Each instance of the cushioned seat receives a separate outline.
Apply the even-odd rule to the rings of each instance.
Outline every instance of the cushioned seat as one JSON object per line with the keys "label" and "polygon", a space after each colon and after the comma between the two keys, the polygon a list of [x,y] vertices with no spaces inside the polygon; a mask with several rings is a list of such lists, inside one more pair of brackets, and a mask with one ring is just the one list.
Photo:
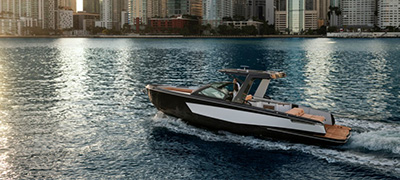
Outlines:
{"label": "cushioned seat", "polygon": [[304,110],[300,108],[294,108],[292,109],[291,109],[288,111],[286,113],[297,116],[302,116],[304,114]]}
{"label": "cushioned seat", "polygon": [[316,115],[308,114],[304,113],[304,110],[301,108],[294,108],[286,112],[287,113],[293,115],[302,117],[318,121],[323,122],[324,122],[325,118],[326,117]]}

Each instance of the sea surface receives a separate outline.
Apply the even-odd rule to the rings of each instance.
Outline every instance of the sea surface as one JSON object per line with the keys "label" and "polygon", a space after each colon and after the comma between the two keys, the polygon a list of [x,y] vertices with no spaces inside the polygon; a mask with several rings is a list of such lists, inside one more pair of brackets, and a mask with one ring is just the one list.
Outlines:
{"label": "sea surface", "polygon": [[[234,39],[88,39],[84,38],[14,39],[2,38],[0,42],[0,179],[400,179],[400,39],[350,39],[304,38]],[[237,68],[247,64],[251,69],[285,71],[288,77],[273,81],[267,94],[273,99],[291,102],[333,112],[338,124],[353,127],[353,136],[346,145],[336,147],[307,145],[275,140],[265,140],[223,132],[211,132],[188,125],[176,118],[167,116],[157,111],[143,91],[146,84],[166,84],[182,86],[197,86],[216,81],[231,81],[230,77],[217,71],[222,68]]]}

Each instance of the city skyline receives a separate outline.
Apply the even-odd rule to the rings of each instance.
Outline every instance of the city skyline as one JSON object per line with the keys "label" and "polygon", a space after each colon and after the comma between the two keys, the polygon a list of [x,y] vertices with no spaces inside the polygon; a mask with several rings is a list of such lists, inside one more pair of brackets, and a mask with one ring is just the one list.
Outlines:
{"label": "city skyline", "polygon": [[[78,35],[115,34],[144,33],[214,35],[265,34],[326,34],[326,32],[351,31],[399,31],[400,20],[399,16],[400,8],[400,1],[384,0],[257,0],[55,0],[0,0],[0,34],[19,35],[52,34]],[[104,28],[108,30],[103,32]]]}

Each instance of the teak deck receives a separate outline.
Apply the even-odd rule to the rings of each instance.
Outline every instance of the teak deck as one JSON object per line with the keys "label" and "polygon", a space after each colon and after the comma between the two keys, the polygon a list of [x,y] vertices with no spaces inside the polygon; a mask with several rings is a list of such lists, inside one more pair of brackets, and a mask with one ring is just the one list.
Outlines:
{"label": "teak deck", "polygon": [[326,134],[324,135],[314,135],[316,136],[333,139],[342,140],[346,140],[348,135],[349,135],[351,128],[343,126],[337,125],[326,125],[325,123]]}
{"label": "teak deck", "polygon": [[161,87],[164,89],[169,90],[182,92],[187,93],[191,93],[194,91],[191,89],[184,88],[170,87]]}

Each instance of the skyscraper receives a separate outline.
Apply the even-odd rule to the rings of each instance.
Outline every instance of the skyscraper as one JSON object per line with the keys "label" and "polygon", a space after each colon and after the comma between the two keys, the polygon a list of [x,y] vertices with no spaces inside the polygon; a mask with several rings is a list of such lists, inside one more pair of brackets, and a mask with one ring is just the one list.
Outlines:
{"label": "skyscraper", "polygon": [[39,3],[40,1],[13,0],[12,0],[0,0],[0,34],[17,34],[21,35],[25,33],[21,31],[25,27],[33,27],[40,26],[40,24],[43,20],[44,15],[39,12],[43,12],[43,2]]}
{"label": "skyscraper", "polygon": [[188,0],[168,0],[167,3],[167,15],[170,16],[175,16],[179,15],[190,14],[190,1]]}
{"label": "skyscraper", "polygon": [[287,24],[287,0],[276,0],[275,3],[276,10],[275,13],[275,28],[281,32],[283,32],[286,30]]}
{"label": "skyscraper", "polygon": [[167,16],[167,0],[147,0],[147,16],[148,18],[157,17],[161,17],[163,18]]}
{"label": "skyscraper", "polygon": [[214,27],[218,27],[217,26],[222,24],[222,19],[225,17],[233,17],[234,7],[233,0],[203,0],[203,23],[206,24],[210,24]]}
{"label": "skyscraper", "polygon": [[202,17],[203,13],[203,8],[202,4],[203,0],[190,0],[190,14],[194,16]]}
{"label": "skyscraper", "polygon": [[305,26],[304,17],[305,4],[304,0],[288,0],[287,4],[288,10],[287,19],[288,19],[287,23],[287,27],[289,30],[289,31],[294,33],[298,33],[303,30],[304,30]]}
{"label": "skyscraper", "polygon": [[341,0],[340,4],[342,13],[343,23],[344,26],[355,26],[359,27],[366,26],[372,27],[374,25],[375,19],[375,0]]}
{"label": "skyscraper", "polygon": [[86,11],[88,13],[100,13],[100,0],[84,0],[83,3],[83,11]]}
{"label": "skyscraper", "polygon": [[58,6],[67,7],[65,8],[70,8],[74,11],[72,12],[76,12],[76,0],[58,0]]}
{"label": "skyscraper", "polygon": [[247,0],[233,0],[233,6],[234,16],[241,17],[245,17],[246,15],[246,8]]}
{"label": "skyscraper", "polygon": [[400,1],[398,0],[378,0],[378,26],[381,28],[385,28],[389,26],[395,27],[399,27],[400,25]]}
{"label": "skyscraper", "polygon": [[[339,6],[340,8],[340,0],[330,0],[330,8],[328,12],[329,13],[329,17],[328,17],[330,24],[328,25],[333,26],[341,26],[341,15],[339,15],[340,11]],[[336,9],[338,10],[335,10]]]}
{"label": "skyscraper", "polygon": [[120,30],[121,26],[121,14],[124,9],[124,7],[128,7],[128,1],[126,0],[100,0],[100,21],[96,21],[96,26],[108,28],[106,29],[113,29]]}
{"label": "skyscraper", "polygon": [[143,24],[147,24],[147,1],[145,0],[129,0],[128,5],[129,23],[131,25]]}
{"label": "skyscraper", "polygon": [[319,4],[319,0],[276,0],[275,3],[276,7],[275,18],[275,25],[276,29],[282,32],[287,31],[292,34],[296,34],[301,33],[309,29],[314,30],[318,28],[318,24],[319,20],[318,17],[319,9],[318,11]]}
{"label": "skyscraper", "polygon": [[274,20],[274,0],[247,0],[246,5],[246,11],[245,16],[247,19],[251,19],[255,18],[261,20],[265,20],[269,22],[269,24],[273,24]]}

